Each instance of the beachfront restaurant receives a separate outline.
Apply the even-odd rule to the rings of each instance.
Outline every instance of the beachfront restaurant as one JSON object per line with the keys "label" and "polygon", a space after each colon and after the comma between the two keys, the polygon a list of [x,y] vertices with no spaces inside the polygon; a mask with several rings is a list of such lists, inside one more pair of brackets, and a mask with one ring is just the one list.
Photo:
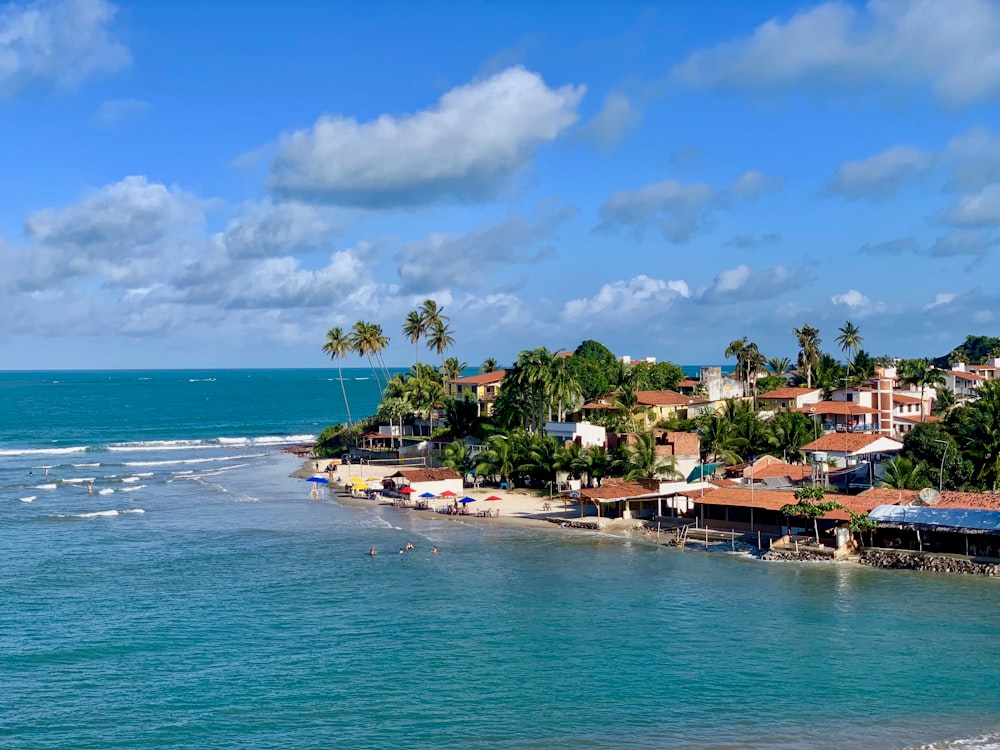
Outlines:
{"label": "beachfront restaurant", "polygon": [[877,546],[884,548],[961,555],[977,558],[1000,559],[1000,510],[996,510],[906,505],[879,505],[870,512],[869,518],[878,524],[874,535]]}
{"label": "beachfront restaurant", "polygon": [[658,509],[659,492],[636,482],[622,482],[614,484],[607,483],[603,486],[595,488],[584,488],[578,491],[581,515],[596,515],[602,518],[621,518],[626,519],[653,518]]}
{"label": "beachfront restaurant", "polygon": [[405,486],[411,490],[407,493],[417,497],[426,493],[435,496],[439,496],[446,491],[459,496],[464,495],[464,485],[462,476],[451,469],[445,468],[419,468],[417,469],[402,469],[384,478],[383,483],[383,490],[390,495],[400,494]]}

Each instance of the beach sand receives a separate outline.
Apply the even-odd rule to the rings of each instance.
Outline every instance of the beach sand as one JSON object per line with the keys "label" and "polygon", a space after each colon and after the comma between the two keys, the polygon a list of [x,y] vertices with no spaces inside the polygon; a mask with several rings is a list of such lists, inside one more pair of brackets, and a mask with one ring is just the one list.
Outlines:
{"label": "beach sand", "polygon": [[[466,515],[450,515],[438,512],[437,508],[444,506],[450,501],[446,498],[429,500],[429,510],[399,509],[404,512],[450,519],[462,522],[505,524],[555,529],[562,528],[548,519],[574,520],[580,516],[578,506],[571,504],[564,505],[557,495],[552,499],[522,490],[500,490],[490,487],[475,489],[467,487],[464,491],[467,496],[476,498],[476,502],[468,504],[470,513]],[[345,482],[358,477],[364,480],[375,478],[369,485],[380,488],[381,479],[396,472],[402,466],[392,465],[339,466],[332,483],[319,488],[320,497],[330,496],[336,501],[359,506],[374,504],[360,493],[352,493],[345,488]],[[327,459],[308,459],[291,476],[304,479],[315,476],[329,478],[324,468],[331,462]],[[609,521],[601,527],[602,532],[631,536],[638,521]],[[499,510],[499,517],[478,516],[478,511]],[[381,498],[375,502],[391,505],[392,499]],[[485,501],[490,496],[501,497],[498,501]],[[642,537],[642,532],[635,532],[636,536]]]}

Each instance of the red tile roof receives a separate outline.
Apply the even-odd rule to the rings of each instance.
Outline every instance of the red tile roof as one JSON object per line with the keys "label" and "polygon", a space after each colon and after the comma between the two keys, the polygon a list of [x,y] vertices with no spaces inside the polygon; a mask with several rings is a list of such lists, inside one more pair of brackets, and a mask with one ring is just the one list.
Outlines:
{"label": "red tile roof", "polygon": [[808,414],[811,413],[823,415],[838,415],[847,416],[863,414],[878,414],[878,410],[860,405],[853,402],[841,401],[819,401],[821,402],[800,407],[797,411]]}
{"label": "red tile roof", "polygon": [[646,496],[656,496],[658,493],[647,488],[636,482],[623,482],[615,485],[607,485],[596,488],[587,488],[580,490],[581,497],[588,500],[611,501]]}
{"label": "red tile roof", "polygon": [[958,379],[968,380],[973,381],[980,381],[984,379],[983,377],[977,374],[973,373],[957,371],[948,371],[948,373]]}
{"label": "red tile roof", "polygon": [[889,440],[897,444],[899,449],[903,448],[902,443],[882,435],[862,433],[838,432],[825,435],[803,446],[803,450],[808,451],[853,452],[863,449],[881,439]]}
{"label": "red tile roof", "polygon": [[450,469],[446,468],[431,468],[427,469],[402,469],[391,475],[387,478],[402,478],[406,480],[410,483],[425,482],[434,482],[450,480],[461,480],[462,476]]}
{"label": "red tile roof", "polygon": [[766,466],[749,468],[744,471],[744,477],[756,480],[778,477],[787,477],[793,481],[801,481],[812,476],[812,467],[808,465],[796,465],[784,463],[774,463]]}
{"label": "red tile roof", "polygon": [[[953,491],[944,491],[939,502],[931,507],[939,507],[984,510],[1000,510],[1000,494],[990,493],[980,493]],[[885,488],[873,488],[862,493],[857,497],[871,499],[879,504],[908,504],[917,500],[920,491],[914,490],[900,490]]]}
{"label": "red tile roof", "polygon": [[940,417],[928,414],[927,413],[923,418],[918,414],[907,415],[894,415],[894,420],[916,423],[925,422],[940,421]]}
{"label": "red tile roof", "polygon": [[793,492],[787,491],[750,489],[746,487],[724,487],[707,493],[702,497],[697,498],[696,502],[707,505],[726,505],[740,507],[751,507],[769,510],[780,510],[784,505],[797,503]]}
{"label": "red tile roof", "polygon": [[506,373],[506,369],[501,369],[490,373],[484,373],[457,379],[451,380],[450,383],[460,385],[483,385],[497,383],[503,380]]}
{"label": "red tile roof", "polygon": [[685,388],[692,388],[696,387],[700,384],[700,380],[696,380],[688,378],[684,378],[678,383],[678,387]]}
{"label": "red tile roof", "polygon": [[921,399],[917,397],[901,394],[893,394],[892,398],[894,403],[920,403]]}

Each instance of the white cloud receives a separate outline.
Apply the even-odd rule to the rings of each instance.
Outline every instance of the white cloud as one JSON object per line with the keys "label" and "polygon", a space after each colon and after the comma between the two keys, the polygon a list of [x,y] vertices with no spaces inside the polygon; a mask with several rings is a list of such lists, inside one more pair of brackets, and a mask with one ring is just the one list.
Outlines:
{"label": "white cloud", "polygon": [[1000,184],[993,184],[976,193],[961,196],[955,205],[948,213],[945,218],[946,222],[954,226],[965,227],[990,227],[1000,225]]}
{"label": "white cloud", "polygon": [[228,224],[223,236],[223,241],[229,253],[235,257],[250,258],[260,258],[306,250],[323,250],[328,246],[331,234],[338,226],[318,209],[308,205],[289,203],[275,205],[266,204],[245,204]]}
{"label": "white cloud", "polygon": [[922,310],[928,310],[952,303],[956,299],[958,295],[954,293],[938,293],[935,297],[934,301],[924,306]]}
{"label": "white cloud", "polygon": [[98,107],[94,116],[95,121],[100,125],[111,128],[123,126],[141,119],[147,115],[150,109],[149,102],[130,98],[103,101]]}
{"label": "white cloud", "polygon": [[901,255],[907,253],[917,253],[921,247],[915,237],[909,236],[892,239],[877,243],[866,243],[860,247],[858,253],[862,254],[876,256],[883,255]]}
{"label": "white cloud", "polygon": [[936,239],[930,250],[930,255],[934,257],[945,257],[968,256],[979,258],[984,256],[987,252],[996,242],[994,238],[984,232],[972,231],[952,231]]}
{"label": "white cloud", "polygon": [[780,177],[768,176],[756,171],[748,171],[742,175],[730,186],[729,191],[738,197],[746,199],[753,199],[764,193],[779,190],[784,182]]}
{"label": "white cloud", "polygon": [[540,242],[550,234],[554,228],[575,213],[576,209],[543,202],[535,217],[529,219],[515,211],[501,221],[464,234],[434,233],[424,240],[403,246],[397,254],[399,276],[406,291],[427,292],[454,285],[469,288],[484,286],[496,287],[499,273],[516,264],[534,263],[552,255],[552,246],[539,246]]}
{"label": "white cloud", "polygon": [[275,195],[313,202],[370,207],[385,207],[423,204],[444,199],[474,199],[494,194],[506,186],[514,174],[528,165],[539,147],[554,140],[577,120],[577,107],[586,89],[580,85],[550,89],[538,74],[516,66],[488,78],[463,85],[445,93],[434,107],[403,117],[383,115],[373,122],[362,123],[345,116],[322,116],[311,128],[286,135],[274,159],[267,185]]}
{"label": "white cloud", "polygon": [[882,302],[874,302],[859,291],[855,289],[851,289],[842,294],[831,296],[831,302],[836,305],[843,305],[847,307],[852,315],[860,317],[865,317],[872,314],[885,312],[888,307]]}
{"label": "white cloud", "polygon": [[631,228],[640,233],[653,223],[659,226],[663,236],[673,243],[685,242],[705,222],[708,205],[716,196],[716,192],[706,184],[683,184],[675,180],[667,180],[645,186],[633,191],[616,191],[600,207],[601,224],[599,228],[605,230],[620,226]]}
{"label": "white cloud", "polygon": [[752,300],[768,299],[776,297],[792,289],[800,287],[812,280],[811,274],[802,269],[795,271],[781,265],[754,271],[744,263],[733,268],[721,270],[716,276],[712,285],[699,291],[696,296],[703,301],[713,304],[729,304]]}
{"label": "white cloud", "polygon": [[678,298],[688,298],[692,293],[684,280],[665,280],[651,278],[645,275],[639,275],[627,281],[617,281],[603,285],[594,296],[587,298],[580,298],[567,301],[563,307],[562,316],[564,321],[585,323],[600,318],[612,318],[623,319],[641,311],[644,317],[655,315]]}
{"label": "white cloud", "polygon": [[799,12],[787,20],[772,19],[757,27],[751,36],[697,51],[670,72],[674,81],[692,86],[754,91],[773,91],[805,86],[828,91],[855,91],[868,84],[912,86],[929,85],[938,99],[950,105],[963,105],[995,97],[1000,89],[1000,8],[988,0],[870,0],[862,10],[842,2],[827,2]]}
{"label": "white cloud", "polygon": [[0,7],[0,96],[12,94],[34,81],[48,81],[60,86],[73,86],[94,73],[113,72],[127,66],[131,61],[129,52],[109,30],[117,8],[103,0],[40,0],[31,3],[11,2]]}
{"label": "white cloud", "polygon": [[620,142],[630,130],[634,129],[642,119],[642,110],[626,96],[620,93],[612,92],[605,99],[601,110],[590,119],[578,132],[578,136],[602,148],[609,148]]}
{"label": "white cloud", "polygon": [[849,199],[869,198],[882,199],[892,197],[904,183],[915,178],[929,170],[934,160],[932,156],[910,146],[895,146],[866,159],[845,162],[839,168],[827,188]]}
{"label": "white cloud", "polygon": [[982,127],[974,127],[967,132],[951,139],[943,151],[943,155],[946,161],[953,165],[952,187],[961,191],[978,190],[993,182],[1000,180],[1000,139]]}

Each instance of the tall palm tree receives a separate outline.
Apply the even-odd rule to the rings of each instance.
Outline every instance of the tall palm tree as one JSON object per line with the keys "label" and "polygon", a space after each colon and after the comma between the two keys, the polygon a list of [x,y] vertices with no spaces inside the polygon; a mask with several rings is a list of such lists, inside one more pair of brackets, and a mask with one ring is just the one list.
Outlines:
{"label": "tall palm tree", "polygon": [[337,362],[338,376],[341,386],[347,415],[348,425],[352,424],[350,408],[342,373],[341,359],[353,350],[350,338],[340,326],[329,329],[325,343],[321,350]]}
{"label": "tall palm tree", "polygon": [[736,361],[736,373],[738,378],[743,382],[743,373],[744,353],[748,343],[748,337],[744,336],[740,339],[733,339],[726,348],[724,354],[725,358],[735,357]]}
{"label": "tall palm tree", "polygon": [[775,376],[782,377],[791,369],[791,363],[788,357],[772,357],[765,362]]}
{"label": "tall palm tree", "polygon": [[381,325],[370,323],[368,326],[368,334],[371,345],[372,351],[381,367],[385,381],[387,382],[389,378],[389,374],[383,358],[382,353],[388,347],[389,339],[384,333]]}
{"label": "tall palm tree", "polygon": [[630,386],[624,385],[613,397],[614,404],[622,411],[628,421],[632,432],[639,432],[638,423],[636,417],[647,409],[639,403],[637,394]]}
{"label": "tall palm tree", "polygon": [[419,340],[424,334],[424,329],[421,314],[419,310],[411,310],[406,315],[402,329],[402,333],[406,336],[410,343],[415,344],[415,363],[419,365]]}
{"label": "tall palm tree", "polygon": [[436,301],[432,299],[426,299],[422,304],[418,311],[420,319],[421,335],[427,337],[432,331],[437,323],[441,322],[447,324],[451,319],[445,315],[443,306],[439,307]]}
{"label": "tall palm tree", "polygon": [[767,423],[767,427],[770,434],[769,441],[777,453],[781,453],[786,460],[793,463],[800,463],[805,459],[801,448],[814,439],[814,425],[808,416],[800,412],[785,409],[777,412]]}
{"label": "tall palm tree", "polygon": [[364,321],[357,321],[354,325],[349,338],[351,349],[361,357],[367,357],[374,378],[381,394],[383,387],[378,375],[372,356],[374,352],[374,343],[372,339],[372,331],[369,324]]}
{"label": "tall palm tree", "polygon": [[481,476],[497,476],[511,488],[513,487],[511,477],[518,468],[518,462],[512,441],[505,436],[497,435],[487,441],[485,450],[479,453],[478,461],[476,467],[476,473]]}
{"label": "tall palm tree", "polygon": [[496,372],[499,368],[498,361],[492,357],[488,357],[481,365],[479,371],[481,373],[489,373]]}
{"label": "tall palm tree", "polygon": [[819,359],[821,339],[819,337],[819,330],[805,323],[800,329],[792,329],[800,348],[799,359],[799,368],[806,370],[807,387],[812,388],[812,371]]}
{"label": "tall palm tree", "polygon": [[945,384],[945,377],[943,371],[934,368],[924,359],[907,360],[903,363],[900,380],[901,383],[914,386],[920,388],[920,404],[921,422],[925,421],[924,393],[927,386],[934,387]]}
{"label": "tall palm tree", "polygon": [[756,384],[759,374],[765,367],[767,363],[767,358],[760,352],[757,343],[751,342],[743,349],[743,363],[746,382],[748,388],[751,394],[756,398]]}
{"label": "tall palm tree", "polygon": [[558,421],[562,422],[567,410],[576,410],[582,403],[582,390],[578,381],[571,370],[568,358],[554,358],[550,362],[550,373],[547,385],[547,393],[551,403],[555,403]]}
{"label": "tall palm tree", "polygon": [[847,354],[847,374],[849,378],[852,360],[851,352],[856,353],[859,349],[863,339],[857,326],[856,326],[849,320],[839,329],[839,334],[836,339],[840,346],[841,350]]}
{"label": "tall palm tree", "polygon": [[620,467],[625,478],[631,480],[649,478],[658,478],[670,480],[678,480],[683,478],[677,470],[677,460],[675,456],[662,456],[657,454],[655,437],[651,431],[637,433],[636,438],[636,443],[626,447],[622,463]]}
{"label": "tall palm tree", "polygon": [[441,357],[442,365],[441,371],[442,381],[442,386],[446,388],[446,383],[444,371],[444,353],[454,345],[455,341],[452,335],[452,332],[448,326],[443,320],[439,318],[433,324],[427,337],[427,344],[428,348],[435,352]]}

